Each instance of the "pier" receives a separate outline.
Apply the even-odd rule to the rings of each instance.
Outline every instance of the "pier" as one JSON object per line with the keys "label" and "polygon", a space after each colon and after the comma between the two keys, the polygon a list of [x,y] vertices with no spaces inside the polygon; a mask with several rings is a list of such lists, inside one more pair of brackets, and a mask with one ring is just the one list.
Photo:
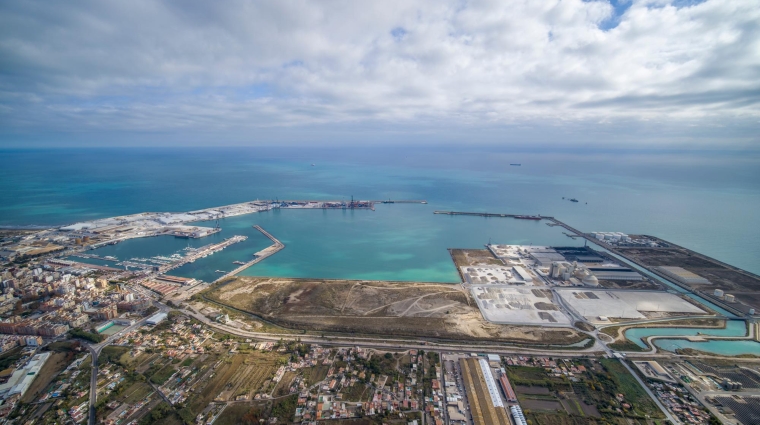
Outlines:
{"label": "pier", "polygon": [[232,271],[227,273],[213,282],[214,283],[233,276],[261,261],[285,248],[285,245],[257,224],[252,227],[259,231],[273,242],[272,245],[254,254],[254,259],[245,263]]}
{"label": "pier", "polygon": [[175,262],[168,265],[161,266],[157,269],[159,273],[164,273],[201,258],[219,251],[233,244],[241,242],[247,239],[247,236],[242,236],[236,235],[217,244],[212,244],[198,249],[191,254],[185,256]]}
{"label": "pier", "polygon": [[454,215],[475,216],[488,217],[511,218],[533,220],[537,221],[545,219],[553,220],[553,217],[548,216],[534,215],[534,216],[522,214],[509,214],[497,213],[475,212],[446,211],[441,211],[437,210],[433,214],[448,215]]}

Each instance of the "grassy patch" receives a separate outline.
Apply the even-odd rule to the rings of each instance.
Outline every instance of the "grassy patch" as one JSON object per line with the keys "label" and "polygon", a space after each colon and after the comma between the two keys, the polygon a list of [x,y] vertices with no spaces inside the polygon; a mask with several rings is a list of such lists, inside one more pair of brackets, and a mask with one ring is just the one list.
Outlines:
{"label": "grassy patch", "polygon": [[618,360],[614,359],[600,359],[600,363],[604,366],[613,382],[617,385],[617,392],[624,394],[626,399],[633,407],[633,409],[650,416],[654,418],[659,418],[663,417],[662,413],[653,401],[638,382]]}
{"label": "grassy patch", "polygon": [[294,395],[275,400],[272,405],[272,408],[270,413],[270,417],[276,417],[280,423],[285,422],[289,422],[293,419],[297,405],[297,399],[298,397],[295,393]]}
{"label": "grassy patch", "polygon": [[0,355],[0,370],[6,369],[14,365],[22,356],[21,352],[23,347],[18,347]]}
{"label": "grassy patch", "polygon": [[614,350],[621,351],[639,352],[643,351],[647,351],[647,349],[641,347],[633,342],[628,340],[608,344],[608,347]]}
{"label": "grassy patch", "polygon": [[355,402],[367,401],[372,391],[368,390],[368,386],[359,382],[356,382],[354,385],[346,389],[342,392],[344,401]]}
{"label": "grassy patch", "polygon": [[170,364],[155,373],[150,377],[151,382],[158,385],[162,385],[177,371]]}
{"label": "grassy patch", "polygon": [[303,375],[306,383],[310,385],[315,383],[320,382],[326,378],[329,370],[329,365],[320,365],[322,364],[316,366],[305,369],[303,369]]}

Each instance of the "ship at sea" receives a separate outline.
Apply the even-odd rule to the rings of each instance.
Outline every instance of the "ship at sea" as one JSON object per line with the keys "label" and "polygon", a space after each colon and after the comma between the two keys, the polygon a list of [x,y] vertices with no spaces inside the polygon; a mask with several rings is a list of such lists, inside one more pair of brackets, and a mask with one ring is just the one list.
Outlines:
{"label": "ship at sea", "polygon": [[580,201],[576,200],[578,199],[573,198],[569,199],[571,202],[576,202],[576,203]]}
{"label": "ship at sea", "polygon": [[511,163],[510,166],[521,166],[521,163]]}

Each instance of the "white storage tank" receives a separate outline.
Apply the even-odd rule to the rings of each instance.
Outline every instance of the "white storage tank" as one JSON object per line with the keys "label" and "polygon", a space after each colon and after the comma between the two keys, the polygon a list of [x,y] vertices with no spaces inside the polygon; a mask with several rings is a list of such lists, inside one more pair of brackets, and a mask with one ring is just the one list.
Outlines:
{"label": "white storage tank", "polygon": [[722,297],[724,295],[724,291],[720,289],[715,289],[714,292],[714,296],[718,297]]}
{"label": "white storage tank", "polygon": [[730,294],[725,294],[725,298],[724,296],[725,301],[731,303],[735,302],[735,298],[734,295]]}

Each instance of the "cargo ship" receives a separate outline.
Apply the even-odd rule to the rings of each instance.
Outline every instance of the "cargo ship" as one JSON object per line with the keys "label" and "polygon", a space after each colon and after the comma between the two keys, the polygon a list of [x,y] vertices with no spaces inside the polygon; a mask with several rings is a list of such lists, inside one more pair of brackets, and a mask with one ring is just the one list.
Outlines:
{"label": "cargo ship", "polygon": [[543,218],[540,216],[535,216],[521,215],[517,215],[513,217],[517,219],[534,220],[540,220]]}

